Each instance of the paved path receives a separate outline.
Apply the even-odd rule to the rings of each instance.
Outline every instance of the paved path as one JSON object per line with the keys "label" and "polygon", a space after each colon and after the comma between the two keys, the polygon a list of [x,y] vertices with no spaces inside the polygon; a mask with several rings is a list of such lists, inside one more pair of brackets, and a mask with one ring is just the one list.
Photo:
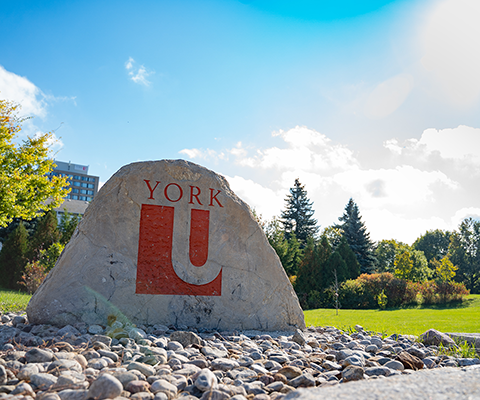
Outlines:
{"label": "paved path", "polygon": [[381,379],[359,381],[346,383],[329,387],[322,387],[311,389],[300,389],[288,395],[285,400],[347,399],[370,400],[406,400],[415,399],[454,400],[458,399],[467,400],[480,400],[480,365],[466,368],[442,368],[420,371],[407,375],[403,375]]}

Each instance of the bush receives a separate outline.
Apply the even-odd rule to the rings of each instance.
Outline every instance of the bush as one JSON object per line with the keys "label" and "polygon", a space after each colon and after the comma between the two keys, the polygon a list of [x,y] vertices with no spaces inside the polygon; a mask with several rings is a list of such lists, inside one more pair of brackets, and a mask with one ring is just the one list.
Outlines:
{"label": "bush", "polygon": [[365,289],[364,282],[358,278],[354,280],[348,280],[342,283],[340,287],[339,296],[339,300],[342,308],[353,309],[366,308],[365,295]]}
{"label": "bush", "polygon": [[34,261],[29,263],[25,266],[25,271],[22,277],[21,281],[18,282],[19,284],[24,286],[29,294],[33,294],[38,288],[48,274],[47,268],[38,261]]}

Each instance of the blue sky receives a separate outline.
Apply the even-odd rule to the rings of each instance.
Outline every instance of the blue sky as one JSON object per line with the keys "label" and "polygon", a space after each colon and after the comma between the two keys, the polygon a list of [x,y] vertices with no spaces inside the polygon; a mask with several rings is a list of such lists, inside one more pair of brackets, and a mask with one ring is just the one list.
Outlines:
{"label": "blue sky", "polygon": [[89,165],[89,172],[105,181],[123,165],[140,160],[185,158],[225,175],[234,190],[267,219],[280,213],[285,197],[297,176],[305,184],[322,228],[336,222],[351,196],[357,203],[374,240],[393,238],[411,243],[428,229],[454,229],[464,216],[480,217],[480,133],[480,2],[472,0],[337,1],[173,1],[26,1],[1,4],[0,96],[21,103],[25,114],[35,116],[25,127],[25,134],[54,130],[59,142],[53,147],[56,159]]}

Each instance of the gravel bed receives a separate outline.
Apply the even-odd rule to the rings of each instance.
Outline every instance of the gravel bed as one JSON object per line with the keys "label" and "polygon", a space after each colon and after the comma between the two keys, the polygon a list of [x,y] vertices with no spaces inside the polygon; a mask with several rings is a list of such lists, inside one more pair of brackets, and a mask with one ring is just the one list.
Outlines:
{"label": "gravel bed", "polygon": [[348,334],[332,327],[310,328],[303,332],[238,332],[190,331],[185,327],[180,330],[162,325],[140,326],[125,325],[113,320],[110,326],[78,324],[59,328],[48,325],[29,325],[24,315],[10,313],[1,316],[0,331],[0,398],[51,400],[123,399],[150,400],[228,400],[273,400],[302,398],[318,390],[335,393],[351,390],[352,382],[374,388],[403,379],[408,375],[416,379],[427,370],[450,371],[479,370],[479,358],[459,358],[439,354],[437,346],[426,346],[410,336],[395,335],[385,338],[364,331],[357,325],[357,332]]}

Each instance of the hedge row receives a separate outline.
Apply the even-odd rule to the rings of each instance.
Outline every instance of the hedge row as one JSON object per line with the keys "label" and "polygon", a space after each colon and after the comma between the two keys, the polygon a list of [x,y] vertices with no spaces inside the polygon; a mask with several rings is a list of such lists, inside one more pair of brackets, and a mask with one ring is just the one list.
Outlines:
{"label": "hedge row", "polygon": [[[390,273],[382,273],[378,274],[363,274],[354,280],[347,280],[341,284],[338,293],[339,304],[341,308],[350,309],[368,309],[398,307],[415,304],[421,304],[428,305],[462,300],[469,292],[463,283],[450,282],[444,283],[434,281],[416,282],[407,281],[396,277]],[[312,291],[307,294],[299,294],[300,303],[304,309],[327,308],[335,307],[336,294],[333,288],[328,288],[321,293],[317,291]]]}

